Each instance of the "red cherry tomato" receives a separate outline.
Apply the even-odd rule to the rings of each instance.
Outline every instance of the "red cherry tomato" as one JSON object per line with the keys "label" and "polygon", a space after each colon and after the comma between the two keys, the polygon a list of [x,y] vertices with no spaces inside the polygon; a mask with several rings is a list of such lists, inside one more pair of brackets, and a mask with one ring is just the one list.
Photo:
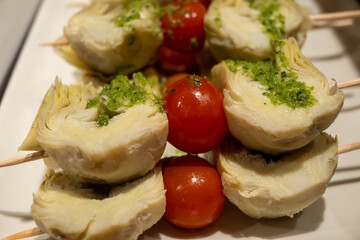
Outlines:
{"label": "red cherry tomato", "polygon": [[180,150],[189,153],[195,154],[209,151],[217,147],[222,141],[227,131],[227,122],[223,107],[223,94],[215,85],[205,78],[196,75],[192,75],[175,82],[166,89],[163,99],[165,102],[164,108],[166,108],[169,125],[168,141]]}
{"label": "red cherry tomato", "polygon": [[203,49],[205,39],[204,22],[204,16],[206,12],[206,8],[202,4],[193,2],[184,2],[178,1],[170,4],[165,7],[161,25],[164,32],[164,45],[173,50],[180,53],[185,54],[196,53]]}
{"label": "red cherry tomato", "polygon": [[163,168],[163,176],[166,193],[166,208],[164,218],[176,226],[188,229],[195,229],[207,226],[216,220],[222,211],[225,203],[225,197],[222,190],[222,186],[220,177],[217,171],[205,160],[199,157],[189,155],[171,159],[164,163]]}
{"label": "red cherry tomato", "polygon": [[160,52],[157,61],[158,66],[164,71],[173,73],[176,72],[190,72],[194,71],[197,67],[197,63],[196,56],[195,54],[181,54],[174,51],[164,46],[162,46],[160,50]]}
{"label": "red cherry tomato", "polygon": [[211,0],[190,0],[193,2],[197,2],[203,4],[207,9],[210,4]]}

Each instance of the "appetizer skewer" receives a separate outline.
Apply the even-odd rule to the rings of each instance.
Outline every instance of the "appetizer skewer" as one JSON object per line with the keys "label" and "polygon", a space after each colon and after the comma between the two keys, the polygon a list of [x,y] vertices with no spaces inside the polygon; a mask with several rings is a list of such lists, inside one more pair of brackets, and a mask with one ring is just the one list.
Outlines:
{"label": "appetizer skewer", "polygon": [[[40,151],[16,157],[1,161],[0,164],[0,168],[2,167],[6,167],[21,164],[28,162],[42,159],[48,157],[48,156],[44,151]],[[360,149],[360,142],[356,142],[351,144],[340,146],[338,150],[338,154],[340,154]]]}
{"label": "appetizer skewer", "polygon": [[[253,61],[266,59],[270,57],[272,48],[271,41],[275,40],[279,40],[290,37],[295,37],[301,47],[305,41],[307,31],[317,27],[317,23],[326,19],[326,21],[333,20],[337,21],[347,19],[352,19],[360,16],[360,11],[348,11],[336,13],[314,15],[310,15],[307,9],[291,0],[253,1],[244,0],[228,1],[220,1],[215,0],[211,4],[205,18],[205,29],[210,49],[217,61],[229,59]],[[339,22],[334,25],[348,25],[350,22]],[[332,25],[320,23],[322,27]]]}
{"label": "appetizer skewer", "polygon": [[[48,157],[48,154],[44,151],[38,151],[36,152],[30,153],[28,154],[15,157],[5,160],[0,161],[0,167],[6,167],[19,164],[41,159]],[[340,82],[336,83],[339,89],[340,89],[357,86],[360,85],[360,78],[356,78],[358,79],[348,80],[350,81]],[[339,153],[343,153],[344,149],[348,149],[351,151],[359,148],[360,143],[357,143],[346,146],[342,147],[339,148]]]}
{"label": "appetizer skewer", "polygon": [[[125,75],[119,75],[109,84],[103,85],[85,76],[79,80],[78,84],[69,86],[63,84],[57,79],[46,94],[27,137],[19,149],[24,150],[44,150],[49,157],[45,161],[49,168],[61,168],[71,176],[81,181],[116,183],[142,176],[154,167],[161,157],[165,148],[168,129],[168,123],[165,113],[161,112],[162,107],[156,95],[160,93],[158,80],[155,76],[147,78],[141,73],[133,74],[133,79],[129,80]],[[39,157],[40,153],[34,155]]]}
{"label": "appetizer skewer", "polygon": [[230,133],[248,148],[274,155],[295,150],[308,144],[320,133],[331,125],[341,110],[344,98],[342,93],[335,84],[331,89],[326,78],[301,52],[294,38],[276,42],[274,49],[276,53],[272,60],[253,62],[226,60],[214,66],[211,71],[212,80],[224,93],[224,107],[227,118]]}
{"label": "appetizer skewer", "polygon": [[95,1],[72,17],[69,21],[68,25],[64,28],[64,35],[69,41],[78,58],[85,62],[88,66],[100,72],[107,74],[121,73],[126,74],[132,73],[146,66],[155,56],[162,42],[163,37],[160,27],[160,19],[159,21],[160,8],[158,4],[155,0],[137,0],[133,1]]}
{"label": "appetizer skewer", "polygon": [[[210,7],[209,11],[205,16],[205,30],[208,32],[207,37],[208,42],[210,42],[210,48],[213,54],[218,60],[227,59],[238,59],[251,60],[262,59],[269,57],[270,51],[269,52],[270,47],[266,36],[261,30],[261,24],[256,22],[256,19],[249,19],[244,22],[244,24],[254,24],[257,26],[257,30],[256,34],[259,34],[259,38],[254,39],[251,44],[251,46],[244,45],[244,50],[237,50],[238,48],[237,44],[240,44],[244,35],[254,36],[255,32],[248,34],[243,34],[239,28],[236,32],[241,32],[240,36],[236,36],[235,31],[232,35],[231,29],[227,29],[225,25],[219,25],[221,19],[218,15],[214,15],[213,8],[218,12],[217,4],[222,7],[226,8],[227,2],[218,1],[220,2],[218,4],[215,0],[211,5],[215,5],[217,6]],[[68,62],[76,65],[76,62],[80,60],[82,64],[101,72],[107,74],[115,72],[112,65],[118,64],[120,59],[133,59],[126,56],[126,48],[115,52],[119,52],[117,57],[110,55],[106,52],[114,52],[105,41],[113,42],[114,34],[105,34],[99,43],[98,46],[88,43],[91,39],[77,40],[79,34],[74,32],[73,34],[68,36],[68,39],[62,39],[57,41],[40,44],[43,46],[62,46],[70,44],[79,59],[73,59]],[[335,17],[335,22],[331,23],[327,20],[325,24],[318,25],[310,22],[316,20],[310,20],[307,16],[308,13],[296,4],[295,5],[290,1],[280,1],[279,4],[284,6],[284,8],[290,8],[296,13],[292,14],[300,16],[292,18],[285,10],[281,11],[285,18],[285,23],[287,34],[285,37],[294,35],[298,31],[297,38],[301,46],[305,38],[305,31],[313,27],[338,26],[346,26],[354,23],[350,20],[354,17],[357,17],[357,11],[350,11],[348,15],[347,12],[340,12],[336,14],[332,14],[326,15],[325,19],[331,19],[331,15]],[[69,27],[65,28],[65,37],[68,30],[73,24],[75,29],[78,22],[86,22],[91,20],[91,11],[87,10],[94,4],[92,4],[86,8],[72,18],[79,20],[69,21]],[[83,24],[87,26],[86,29],[82,29],[80,25],[78,28],[87,33],[87,35],[95,37],[97,36],[96,30],[92,30],[92,24]],[[141,66],[129,66],[132,64],[128,64],[128,66],[121,66],[120,69],[123,73],[130,73],[135,70],[141,68]],[[164,45],[167,45],[167,35],[169,31],[174,34],[179,30],[164,28],[164,21],[162,18],[162,25],[165,38],[164,39]],[[196,36],[192,38],[195,39],[197,47],[201,47],[203,43],[200,36]],[[124,25],[115,27],[120,31],[126,32],[128,28]],[[142,56],[143,62],[143,66],[153,61]],[[195,63],[195,57],[190,60],[190,53],[187,60],[187,65],[192,64],[188,62],[191,61]],[[173,46],[184,48],[182,45],[175,41]],[[125,15],[136,10],[123,10]],[[164,65],[162,63],[161,53],[158,60],[160,66]],[[173,69],[183,69],[179,67],[172,67],[169,71],[179,71]],[[262,39],[263,43],[257,47],[256,42]],[[226,20],[231,19],[232,14],[226,14]],[[155,44],[152,49],[157,49],[161,44]],[[180,19],[172,19],[171,22],[180,22]],[[144,0],[142,4],[152,4],[152,3]],[[213,27],[214,22],[219,24],[218,28]],[[323,19],[318,15],[314,15],[316,19]],[[142,1],[137,1],[139,2],[130,7],[136,9],[132,6],[138,5]],[[141,38],[142,36],[137,37],[134,35],[130,35],[137,39]],[[230,9],[238,7],[232,6],[227,10],[231,12]],[[252,13],[254,18],[259,13]],[[238,21],[232,26],[236,26],[240,23]],[[203,28],[201,31],[197,30],[198,33],[203,32]],[[171,10],[166,10],[168,15]],[[150,43],[155,41],[148,39]],[[266,50],[262,49],[266,44]],[[217,51],[217,45],[221,51]],[[230,51],[223,51],[224,48]],[[246,4],[247,0],[243,3],[239,4]],[[304,19],[302,24],[300,19]],[[220,34],[226,32],[224,36]],[[151,49],[148,45],[146,49]],[[70,55],[70,59],[75,57]],[[113,23],[112,29],[116,24]],[[178,37],[173,37],[171,38],[177,39]],[[127,17],[131,19],[131,15]],[[351,21],[343,21],[347,19]],[[230,39],[230,37],[234,37],[234,39]],[[133,54],[131,57],[137,56]],[[186,65],[184,62],[180,64]],[[131,21],[128,24],[132,25]],[[102,47],[101,42],[104,42]],[[189,70],[192,67],[188,66]],[[85,70],[90,71],[90,68]],[[122,44],[117,47],[120,48]],[[261,56],[261,57],[254,56],[256,55]],[[274,11],[273,14],[277,14]],[[246,14],[244,18],[247,18]],[[172,25],[176,27],[176,24]],[[85,35],[83,33],[79,35]],[[158,40],[162,42],[162,39]],[[154,53],[152,57],[155,57]],[[220,53],[221,57],[218,57]],[[135,21],[140,21],[140,19]],[[244,31],[248,28],[246,27]],[[66,52],[62,54],[66,54]]]}
{"label": "appetizer skewer", "polygon": [[[26,238],[36,236],[45,233],[38,227],[34,227],[36,228],[29,229],[1,239],[2,240],[14,240]],[[342,154],[347,152],[356,150],[360,149],[360,142],[359,142],[339,147],[337,152],[338,154]],[[241,149],[240,147],[240,151],[242,151]]]}
{"label": "appetizer skewer", "polygon": [[[43,152],[42,154],[46,154],[41,156],[46,156],[47,153]],[[341,150],[341,151],[345,151],[345,152],[349,150],[344,149],[346,150]],[[340,152],[340,149],[339,147],[338,152]],[[356,146],[358,146],[357,144]],[[41,154],[40,153],[40,155],[41,155]]]}

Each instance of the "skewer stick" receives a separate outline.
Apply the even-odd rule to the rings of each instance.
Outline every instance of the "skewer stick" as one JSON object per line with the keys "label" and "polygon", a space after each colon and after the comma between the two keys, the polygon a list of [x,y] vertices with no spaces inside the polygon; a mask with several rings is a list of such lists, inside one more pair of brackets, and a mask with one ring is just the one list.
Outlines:
{"label": "skewer stick", "polygon": [[342,146],[338,148],[338,154],[340,154],[348,152],[355,150],[360,149],[360,142],[356,142],[354,143]]}
{"label": "skewer stick", "polygon": [[36,227],[35,228],[29,229],[15,234],[4,238],[0,240],[14,240],[26,238],[36,236],[44,233],[40,228]]}
{"label": "skewer stick", "polygon": [[[36,227],[35,228],[29,229],[1,239],[2,240],[14,240],[26,238],[36,236],[44,233],[40,228]],[[360,142],[356,142],[356,143],[349,144],[338,148],[338,154],[340,154],[355,150],[360,149]],[[44,152],[37,152],[35,153],[40,153],[44,154]]]}
{"label": "skewer stick", "polygon": [[346,88],[355,86],[360,85],[360,78],[356,78],[358,79],[355,79],[348,81],[336,83],[338,84],[338,88],[343,89],[341,88]]}
{"label": "skewer stick", "polygon": [[[334,27],[340,27],[352,25],[354,24],[353,18],[357,18],[360,17],[360,10],[354,10],[352,11],[345,11],[330,13],[326,13],[310,15],[309,18],[315,21],[321,21],[325,20],[330,21],[334,21],[334,22],[335,23],[331,23],[323,25],[316,26],[315,28]],[[54,41],[53,41],[40,44],[40,46],[59,46],[68,45],[69,41],[66,39],[62,39]],[[88,4],[83,2],[84,3],[75,3],[69,4],[69,6],[82,7],[84,7]],[[346,21],[340,21],[342,20],[348,20]],[[338,20],[337,22],[333,20]]]}
{"label": "skewer stick", "polygon": [[[35,228],[29,229],[1,239],[2,240],[14,240],[26,238],[36,236],[44,233],[40,228],[36,227]],[[342,146],[338,148],[338,154],[340,154],[356,150],[360,149],[360,142],[355,142],[357,143],[354,143]],[[33,155],[37,154],[40,155],[40,153],[44,155],[48,155],[43,151],[39,151],[41,152],[35,152]],[[37,159],[33,159],[31,160],[35,160]]]}
{"label": "skewer stick", "polygon": [[351,11],[345,11],[329,13],[318,14],[310,15],[310,19],[315,20],[313,21],[334,20],[343,19],[356,18],[360,17],[360,10],[353,10]]}
{"label": "skewer stick", "polygon": [[[48,154],[44,151],[40,151],[32,153],[22,156],[20,156],[8,159],[0,162],[0,168],[19,164],[28,162],[36,160],[43,158],[48,157]],[[338,148],[338,154],[344,153],[360,149],[360,142],[355,142],[357,143],[354,143],[342,146]]]}
{"label": "skewer stick", "polygon": [[66,39],[58,39],[60,40],[50,41],[52,42],[41,43],[40,46],[62,46],[70,44],[68,43],[70,42]]}
{"label": "skewer stick", "polygon": [[43,158],[48,157],[48,154],[44,151],[40,151],[32,153],[22,156],[14,157],[0,162],[0,168],[19,164],[36,160]]}
{"label": "skewer stick", "polygon": [[337,28],[351,26],[355,24],[355,20],[351,18],[347,19],[343,19],[331,21],[327,21],[324,23],[320,24],[316,24],[312,29],[330,28]]}

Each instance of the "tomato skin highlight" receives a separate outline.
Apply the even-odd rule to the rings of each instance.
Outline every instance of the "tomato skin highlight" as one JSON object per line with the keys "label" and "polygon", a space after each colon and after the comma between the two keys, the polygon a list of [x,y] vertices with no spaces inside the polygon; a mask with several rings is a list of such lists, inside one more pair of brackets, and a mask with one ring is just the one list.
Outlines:
{"label": "tomato skin highlight", "polygon": [[165,102],[164,109],[166,110],[169,123],[169,128],[168,141],[177,148],[182,151],[193,154],[203,153],[211,150],[217,147],[222,141],[227,131],[227,122],[223,106],[223,94],[216,86],[207,79],[199,76],[192,75],[175,82],[166,89],[163,99]]}
{"label": "tomato skin highlight", "polygon": [[166,6],[161,21],[161,26],[163,30],[164,34],[164,45],[173,50],[179,53],[184,54],[195,54],[202,50],[205,40],[204,21],[204,17],[206,12],[206,8],[201,3],[193,2],[189,2],[175,1]]}
{"label": "tomato skin highlight", "polygon": [[215,221],[221,213],[224,207],[225,201],[225,197],[223,193],[221,180],[219,174],[213,166],[205,160],[197,156],[188,155],[171,159],[165,162],[163,166],[163,176],[166,193],[166,208],[164,218],[172,224],[178,227],[188,229],[196,229],[206,227]]}

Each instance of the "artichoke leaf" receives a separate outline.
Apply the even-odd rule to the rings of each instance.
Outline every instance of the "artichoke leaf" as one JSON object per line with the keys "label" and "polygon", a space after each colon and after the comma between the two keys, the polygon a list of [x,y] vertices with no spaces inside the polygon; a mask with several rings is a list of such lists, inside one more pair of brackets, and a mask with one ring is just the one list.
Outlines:
{"label": "artichoke leaf", "polygon": [[[254,1],[240,0],[213,0],[205,17],[205,26],[206,36],[211,50],[216,59],[220,61],[227,59],[254,61],[271,58],[273,50],[271,44],[271,40],[278,40],[292,36],[296,38],[299,42],[301,46],[306,38],[306,31],[311,28],[314,24],[308,17],[309,11],[291,0],[273,0],[269,1],[263,0]],[[262,14],[259,9],[251,6],[258,5],[263,6],[267,6]],[[266,29],[265,23],[277,23],[271,26]],[[279,10],[274,10],[269,8],[279,5]],[[263,18],[263,23],[258,19]],[[276,33],[275,37],[270,34]]]}
{"label": "artichoke leaf", "polygon": [[[337,88],[331,90],[327,79],[300,51],[297,43],[294,37],[283,41],[284,45],[281,50],[281,56],[285,62],[280,64],[278,59],[275,63],[279,76],[286,72],[283,65],[287,65],[287,75],[291,75],[296,80],[294,84],[295,88],[282,88],[277,86],[278,83],[273,84],[285,98],[288,104],[276,104],[277,99],[274,100],[268,97],[272,92],[258,80],[254,78],[233,60],[231,66],[224,61],[214,66],[211,71],[211,79],[224,93],[224,107],[231,134],[249,148],[273,155],[294,150],[302,147],[309,143],[324,130],[330,126],[336,118],[342,107],[344,99],[343,93]],[[314,98],[307,106],[302,98],[296,100],[290,97],[293,91],[304,92],[296,88],[299,84],[309,90],[308,98]],[[293,107],[296,102],[301,107]],[[288,81],[286,76],[283,80]]]}
{"label": "artichoke leaf", "polygon": [[[85,76],[79,80],[77,84],[68,86],[63,84],[58,78],[46,94],[32,127],[20,150],[43,150],[69,175],[80,181],[118,183],[144,175],[155,166],[160,159],[165,147],[168,130],[167,114],[159,112],[159,108],[150,101],[132,106],[121,113],[111,118],[107,126],[101,127],[97,124],[100,108],[87,108],[88,101],[99,95],[103,88],[103,84],[96,82],[91,78]],[[48,161],[51,166],[56,165]]]}
{"label": "artichoke leaf", "polygon": [[139,179],[117,186],[106,186],[102,185],[98,186],[76,182],[64,173],[49,170],[39,190],[39,197],[34,197],[34,201],[31,207],[31,211],[33,218],[42,231],[57,239],[124,239],[128,240],[135,239],[158,221],[160,220],[165,210],[165,193],[161,171],[161,167],[157,166],[145,176]]}
{"label": "artichoke leaf", "polygon": [[[96,71],[107,74],[129,74],[143,68],[155,59],[158,49],[162,42],[162,33],[160,29],[160,22],[159,17],[160,7],[155,0],[137,0],[135,1],[94,1],[87,7],[76,14],[69,20],[68,24],[64,29],[64,35],[69,41],[71,48],[76,54],[80,61],[76,59],[69,61],[81,66],[81,61]],[[68,60],[72,58],[69,52],[64,52]],[[116,24],[119,20],[123,24]]]}
{"label": "artichoke leaf", "polygon": [[337,167],[337,139],[325,133],[323,133],[317,137],[308,145],[298,150],[275,157],[248,150],[242,144],[232,137],[227,138],[218,150],[216,151],[215,158],[217,168],[220,173],[226,197],[242,211],[249,216],[255,218],[275,218],[287,216],[292,217],[310,205],[322,196]]}

